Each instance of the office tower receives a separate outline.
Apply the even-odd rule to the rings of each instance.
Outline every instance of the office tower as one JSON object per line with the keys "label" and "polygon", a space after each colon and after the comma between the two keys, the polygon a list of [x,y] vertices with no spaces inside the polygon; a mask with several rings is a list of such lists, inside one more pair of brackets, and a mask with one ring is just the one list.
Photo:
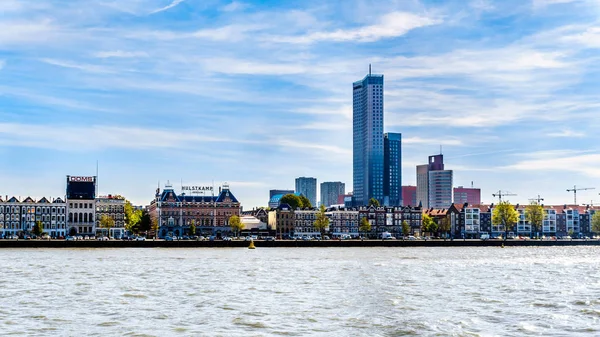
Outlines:
{"label": "office tower", "polygon": [[343,204],[343,199],[341,203],[340,203],[338,199],[345,194],[345,184],[341,182],[324,182],[320,184],[321,204],[327,207],[334,205],[339,204]]}
{"label": "office tower", "polygon": [[453,189],[454,204],[458,205],[462,205],[466,203],[470,205],[481,205],[481,190],[478,188],[465,188],[462,186],[458,187]]}
{"label": "office tower", "polygon": [[428,205],[428,166],[426,163],[425,165],[418,165],[416,168],[416,178],[417,182],[416,193],[416,206],[423,205],[421,206],[425,209],[429,208]]}
{"label": "office tower", "polygon": [[417,202],[420,202],[424,208],[449,208],[452,202],[453,170],[444,170],[443,154],[429,156],[429,161],[427,165],[421,165],[417,166]]}
{"label": "office tower", "polygon": [[403,206],[409,206],[414,207],[418,206],[417,197],[417,187],[415,186],[402,186],[402,198]]}
{"label": "office tower", "polygon": [[316,191],[317,189],[317,182],[316,178],[308,177],[300,177],[295,179],[295,189],[296,193],[299,193],[303,195],[308,198],[310,202],[313,207],[317,207]]}
{"label": "office tower", "polygon": [[401,156],[401,133],[384,133],[384,205],[389,206],[402,206],[402,181],[401,177],[402,173]]}
{"label": "office tower", "polygon": [[354,204],[359,205],[366,205],[372,197],[382,203],[384,194],[383,174],[384,168],[384,153],[383,134],[384,116],[383,105],[384,79],[383,75],[373,75],[369,66],[369,73],[364,79],[353,83],[353,174]]}

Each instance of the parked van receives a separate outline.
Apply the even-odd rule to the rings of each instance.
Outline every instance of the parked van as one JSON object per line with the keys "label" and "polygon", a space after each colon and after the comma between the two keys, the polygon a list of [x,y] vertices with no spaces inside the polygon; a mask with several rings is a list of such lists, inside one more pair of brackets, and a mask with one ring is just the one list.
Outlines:
{"label": "parked van", "polygon": [[490,239],[490,235],[486,233],[482,234],[481,233],[480,239],[484,241],[486,241]]}

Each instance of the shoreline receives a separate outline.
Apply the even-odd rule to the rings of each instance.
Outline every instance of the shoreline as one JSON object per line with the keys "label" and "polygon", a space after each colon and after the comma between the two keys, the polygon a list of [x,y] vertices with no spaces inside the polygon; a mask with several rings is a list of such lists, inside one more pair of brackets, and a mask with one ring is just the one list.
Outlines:
{"label": "shoreline", "polygon": [[[503,243],[505,247],[532,247],[537,246],[541,247],[558,246],[600,246],[600,240],[559,240],[555,241],[523,240],[509,240],[505,241],[497,240],[461,240],[431,240],[427,241],[419,240],[414,241],[390,240],[351,240],[337,241],[333,240],[321,241],[297,241],[289,240],[267,241],[258,240],[254,241],[256,248],[282,248],[355,247],[502,247]],[[166,241],[162,240],[132,241],[97,241],[93,240],[85,241],[41,240],[0,240],[0,250],[4,248],[248,248],[249,242],[243,241]]]}

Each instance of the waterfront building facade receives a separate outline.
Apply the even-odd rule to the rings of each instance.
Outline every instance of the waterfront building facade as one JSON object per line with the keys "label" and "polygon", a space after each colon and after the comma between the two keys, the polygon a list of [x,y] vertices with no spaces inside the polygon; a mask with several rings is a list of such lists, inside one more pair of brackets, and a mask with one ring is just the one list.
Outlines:
{"label": "waterfront building facade", "polygon": [[330,233],[332,236],[332,238],[338,238],[343,236],[348,235],[352,237],[357,237],[360,235],[359,230],[359,213],[358,209],[354,208],[330,208],[326,213],[330,221]]}
{"label": "waterfront building facade", "polygon": [[294,210],[287,204],[281,204],[275,209],[269,211],[268,216],[268,223],[270,228],[275,230],[277,238],[282,239],[286,239],[292,237],[294,233],[294,223],[295,225]]}
{"label": "waterfront building facade", "polygon": [[[305,236],[314,237],[321,235],[320,231],[317,230],[314,225],[316,219],[316,215],[320,211],[316,209],[300,209],[294,211],[294,227],[293,232],[295,237],[301,237]],[[329,227],[325,230],[328,231]]]}
{"label": "waterfront building facade", "polygon": [[229,185],[225,184],[220,188],[217,194],[212,196],[198,195],[187,195],[184,193],[177,194],[172,185],[167,184],[163,190],[157,189],[155,196],[148,209],[152,220],[157,223],[159,227],[158,234],[159,239],[169,235],[180,236],[189,234],[191,225],[195,226],[197,234],[223,236],[232,234],[229,224],[229,218],[233,215],[240,215],[241,207],[240,203],[229,189]]}
{"label": "waterfront building facade", "polygon": [[[320,205],[327,207],[331,207],[329,206],[343,204],[343,198],[341,204],[339,201],[339,197],[345,195],[345,184],[341,182],[324,182],[320,184],[320,190],[321,198]],[[316,204],[312,206],[317,206]]]}
{"label": "waterfront building facade", "polygon": [[[117,196],[107,195],[109,196],[101,196],[97,198],[95,202],[96,212],[96,228],[97,234],[105,234],[115,238],[121,238],[125,233],[125,204],[126,202],[124,198]],[[106,216],[112,218],[114,222],[114,226],[109,230],[101,228],[101,220],[103,216]]]}
{"label": "waterfront building facade", "polygon": [[300,177],[295,179],[295,192],[305,196],[310,202],[313,207],[317,207],[317,179],[310,177]]}
{"label": "waterfront building facade", "polygon": [[97,176],[67,176],[67,181],[66,198],[68,214],[68,234],[73,235],[77,234],[94,236],[96,231],[96,209],[95,205]]}
{"label": "waterfront building facade", "polygon": [[422,224],[422,216],[423,210],[419,207],[378,207],[371,206],[367,207],[359,207],[359,224],[365,216],[371,224],[371,231],[368,235],[372,238],[379,238],[382,232],[389,232],[395,237],[403,237],[402,223],[403,221],[407,222],[410,228],[410,235],[420,235]]}
{"label": "waterfront building facade", "polygon": [[402,186],[402,198],[403,206],[411,206],[415,207],[418,205],[417,198],[417,187],[415,186]]}
{"label": "waterfront building facade", "polygon": [[43,232],[47,233],[50,237],[57,238],[61,236],[66,236],[67,224],[67,213],[66,204],[64,200],[60,198],[56,198],[51,201],[44,197],[38,200],[28,197],[21,201],[15,197],[8,198],[8,195],[5,200],[0,199],[0,237],[15,236],[20,236],[27,233],[31,233],[36,222],[40,221],[43,227]]}
{"label": "waterfront building facade", "polygon": [[383,182],[384,178],[384,146],[383,142],[384,110],[384,75],[373,75],[369,69],[369,74],[363,79],[353,83],[353,190],[353,202],[357,205],[367,205],[370,199],[374,198],[383,204],[384,190]]}
{"label": "waterfront building facade", "polygon": [[401,133],[384,133],[384,180],[383,184],[384,190],[384,196],[383,205],[395,207],[403,205],[402,198],[402,174],[401,151]]}

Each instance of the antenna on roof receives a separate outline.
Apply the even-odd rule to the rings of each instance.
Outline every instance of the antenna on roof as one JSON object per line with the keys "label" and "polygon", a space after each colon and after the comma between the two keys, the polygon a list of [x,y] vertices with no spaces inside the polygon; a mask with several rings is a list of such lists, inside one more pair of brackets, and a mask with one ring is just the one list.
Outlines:
{"label": "antenna on roof", "polygon": [[369,76],[371,76],[371,64],[369,64]]}

